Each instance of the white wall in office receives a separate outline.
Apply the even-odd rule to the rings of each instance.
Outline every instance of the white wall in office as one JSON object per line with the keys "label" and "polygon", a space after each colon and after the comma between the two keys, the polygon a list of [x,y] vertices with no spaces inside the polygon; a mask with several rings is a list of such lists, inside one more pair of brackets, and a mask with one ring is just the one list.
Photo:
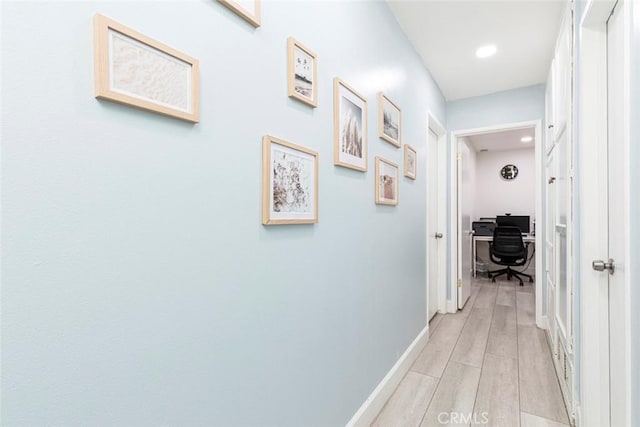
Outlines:
{"label": "white wall in office", "polygon": [[459,139],[460,146],[459,149],[460,152],[468,153],[468,161],[463,166],[462,172],[463,176],[462,183],[469,183],[469,187],[463,188],[462,196],[464,200],[465,208],[471,214],[471,221],[474,221],[477,216],[476,213],[477,208],[475,201],[476,186],[475,183],[477,179],[476,168],[477,170],[477,154],[473,146],[467,138],[465,137]]}
{"label": "white wall in office", "polygon": [[[504,151],[477,152],[476,171],[475,212],[476,218],[485,217],[492,217],[509,213],[516,215],[529,215],[533,221],[535,214],[535,157],[533,148]],[[518,169],[518,176],[513,180],[507,181],[502,178],[500,172],[503,166],[513,163]]]}

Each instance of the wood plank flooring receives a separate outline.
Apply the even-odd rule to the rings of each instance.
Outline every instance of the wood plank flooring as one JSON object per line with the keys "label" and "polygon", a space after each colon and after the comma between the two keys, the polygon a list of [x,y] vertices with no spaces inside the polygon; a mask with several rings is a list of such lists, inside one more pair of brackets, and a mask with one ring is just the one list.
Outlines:
{"label": "wood plank flooring", "polygon": [[487,278],[476,278],[472,284],[472,293],[463,310],[454,314],[436,315],[430,323],[430,339],[412,367],[372,424],[376,427],[433,426],[552,427],[567,427],[569,422],[544,332],[535,326],[535,300],[533,284],[525,282],[523,288],[505,280],[492,283]]}

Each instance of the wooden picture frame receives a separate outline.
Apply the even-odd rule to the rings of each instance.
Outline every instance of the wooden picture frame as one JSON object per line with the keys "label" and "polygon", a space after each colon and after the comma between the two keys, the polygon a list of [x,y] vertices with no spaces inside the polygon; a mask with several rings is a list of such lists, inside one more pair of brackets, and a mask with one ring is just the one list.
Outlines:
{"label": "wooden picture frame", "polygon": [[415,149],[411,146],[407,144],[404,144],[404,176],[414,180],[416,179],[417,172],[417,153]]}
{"label": "wooden picture frame", "polygon": [[376,155],[375,174],[375,204],[394,205],[398,205],[399,176],[399,169],[397,164]]}
{"label": "wooden picture frame", "polygon": [[399,148],[401,147],[401,109],[385,95],[381,91],[378,95],[378,132],[380,138]]}
{"label": "wooden picture frame", "polygon": [[317,55],[303,44],[291,37],[287,39],[288,85],[288,96],[298,100],[312,107],[317,108],[318,85],[317,74]]}
{"label": "wooden picture frame", "polygon": [[340,166],[364,172],[367,171],[368,162],[367,115],[367,102],[365,98],[337,77],[334,80],[334,164]]}
{"label": "wooden picture frame", "polygon": [[261,23],[261,0],[217,0],[222,4],[228,8],[256,28],[260,27]]}
{"label": "wooden picture frame", "polygon": [[94,57],[95,97],[112,101],[195,123],[199,122],[199,64],[198,60],[144,35],[103,15],[98,14],[94,15]]}
{"label": "wooden picture frame", "polygon": [[318,152],[309,149],[266,134],[263,138],[262,215],[262,225],[309,224],[318,223]]}

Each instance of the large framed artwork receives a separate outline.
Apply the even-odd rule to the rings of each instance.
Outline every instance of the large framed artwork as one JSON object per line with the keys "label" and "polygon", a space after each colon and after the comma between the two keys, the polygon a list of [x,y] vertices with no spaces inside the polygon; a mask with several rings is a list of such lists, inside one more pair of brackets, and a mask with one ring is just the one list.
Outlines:
{"label": "large framed artwork", "polygon": [[398,165],[380,157],[375,157],[376,163],[375,167],[376,171],[375,182],[375,204],[398,205],[398,184],[399,172]]}
{"label": "large framed artwork", "polygon": [[404,176],[416,180],[417,158],[417,153],[415,149],[406,143],[404,146]]}
{"label": "large framed artwork", "polygon": [[95,14],[94,19],[94,50],[95,94],[97,98],[109,100],[195,123],[199,122],[199,65],[198,60],[137,32],[100,14]]}
{"label": "large framed artwork", "polygon": [[244,19],[256,28],[261,25],[261,0],[217,0],[222,4]]}
{"label": "large framed artwork", "polygon": [[288,49],[288,96],[296,99],[313,107],[317,107],[317,57],[315,53],[293,38],[289,37],[287,45]]}
{"label": "large framed artwork", "polygon": [[379,137],[397,147],[401,147],[401,109],[382,93],[378,93],[378,127]]}
{"label": "large framed artwork", "polygon": [[290,224],[308,224],[318,222],[318,153],[309,149],[266,134],[263,138],[263,185],[262,224],[267,225]]}
{"label": "large framed artwork", "polygon": [[365,98],[337,77],[334,80],[334,164],[361,171],[367,171],[367,102]]}

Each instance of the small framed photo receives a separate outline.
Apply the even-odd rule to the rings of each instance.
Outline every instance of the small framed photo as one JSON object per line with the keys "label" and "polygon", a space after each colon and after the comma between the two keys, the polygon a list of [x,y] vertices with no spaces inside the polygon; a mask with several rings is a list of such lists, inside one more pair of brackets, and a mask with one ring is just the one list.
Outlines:
{"label": "small framed photo", "polygon": [[100,99],[105,99],[195,123],[199,122],[199,65],[198,60],[139,33],[100,14],[95,14],[94,19],[94,50],[95,96]]}
{"label": "small framed photo", "polygon": [[313,107],[317,107],[317,57],[315,53],[293,38],[288,37],[288,96],[296,99]]}
{"label": "small framed photo", "polygon": [[379,137],[397,147],[401,147],[401,109],[382,93],[378,93],[378,125]]}
{"label": "small framed photo", "polygon": [[261,25],[261,0],[217,0],[222,4],[244,19],[256,28]]}
{"label": "small framed photo", "polygon": [[318,222],[318,153],[314,151],[271,136],[267,135],[263,137],[263,183],[262,224],[267,225],[290,224],[309,224]]}
{"label": "small framed photo", "polygon": [[339,78],[334,78],[334,164],[365,172],[367,168],[367,100]]}
{"label": "small framed photo", "polygon": [[404,176],[416,180],[417,157],[417,153],[414,148],[407,144],[404,144]]}
{"label": "small framed photo", "polygon": [[375,204],[398,205],[398,184],[399,174],[398,165],[380,157],[376,157],[375,194]]}

